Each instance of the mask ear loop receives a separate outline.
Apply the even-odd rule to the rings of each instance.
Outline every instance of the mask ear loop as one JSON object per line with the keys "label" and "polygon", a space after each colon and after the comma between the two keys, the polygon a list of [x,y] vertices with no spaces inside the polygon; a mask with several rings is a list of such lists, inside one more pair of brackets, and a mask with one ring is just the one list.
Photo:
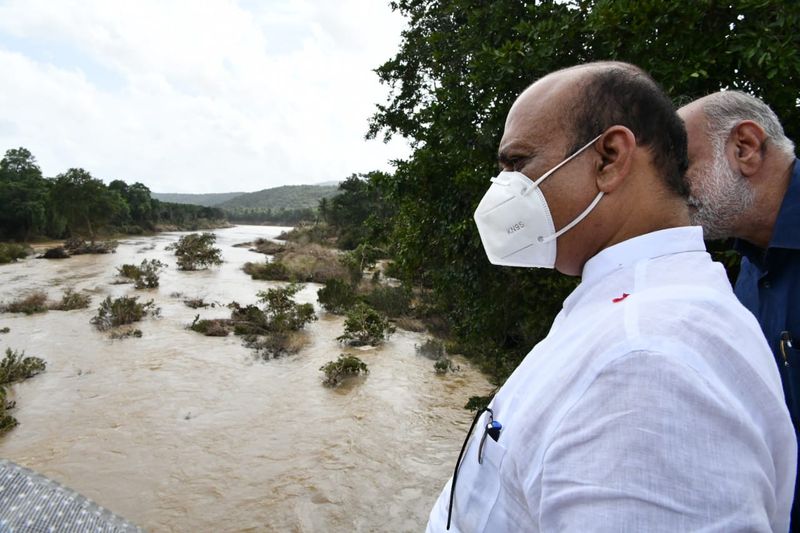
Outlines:
{"label": "mask ear loop", "polygon": [[531,187],[526,190],[521,196],[526,196],[535,189],[539,187],[540,183],[550,176],[555,172],[575,158],[588,148],[602,136],[602,133],[601,133],[560,163],[534,181]]}
{"label": "mask ear loop", "polygon": [[584,211],[576,218],[571,222],[555,233],[547,237],[540,236],[536,239],[541,243],[547,243],[557,238],[561,235],[565,233],[583,220],[595,207],[603,196],[604,192],[601,191]]}

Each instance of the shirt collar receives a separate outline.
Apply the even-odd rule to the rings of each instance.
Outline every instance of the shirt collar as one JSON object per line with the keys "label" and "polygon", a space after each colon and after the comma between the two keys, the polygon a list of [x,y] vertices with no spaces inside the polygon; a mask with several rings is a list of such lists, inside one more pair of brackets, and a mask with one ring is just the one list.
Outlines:
{"label": "shirt collar", "polygon": [[769,247],[774,247],[800,249],[800,160],[795,159],[792,174],[778,214]]}
{"label": "shirt collar", "polygon": [[[788,187],[781,204],[768,248],[779,248],[800,249],[800,159],[796,158],[793,168]],[[756,246],[744,240],[736,240],[734,247],[738,251],[752,260],[757,262],[762,258],[764,251]]]}
{"label": "shirt collar", "polygon": [[582,284],[591,283],[618,269],[632,265],[638,261],[648,259],[685,252],[706,250],[701,226],[685,226],[665,229],[638,236],[624,241],[603,250],[589,260],[584,266],[582,276]]}

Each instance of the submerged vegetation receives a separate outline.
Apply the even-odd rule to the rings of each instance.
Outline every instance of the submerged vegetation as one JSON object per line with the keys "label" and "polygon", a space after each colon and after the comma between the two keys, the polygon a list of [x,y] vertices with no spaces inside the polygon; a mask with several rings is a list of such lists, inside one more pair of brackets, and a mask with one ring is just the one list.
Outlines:
{"label": "submerged vegetation", "polygon": [[65,311],[88,308],[92,299],[87,295],[76,292],[70,288],[66,288],[60,301],[50,304],[49,308],[53,310]]}
{"label": "submerged vegetation", "polygon": [[188,271],[204,269],[222,264],[221,250],[213,246],[216,241],[216,234],[205,232],[201,234],[195,233],[183,236],[174,244],[168,248],[173,250],[177,258],[178,269]]}
{"label": "submerged vegetation", "polygon": [[336,387],[346,378],[369,373],[367,364],[357,357],[352,355],[341,354],[336,361],[330,361],[320,368],[324,375],[323,383],[327,386]]}
{"label": "submerged vegetation", "polygon": [[66,311],[70,310],[87,308],[91,302],[90,296],[76,292],[71,287],[64,290],[61,300],[54,302],[48,302],[47,296],[45,292],[40,290],[33,291],[10,302],[0,306],[0,311],[11,313],[23,313],[27,315],[43,313],[49,310]]}
{"label": "submerged vegetation", "polygon": [[122,297],[114,299],[108,296],[99,306],[96,316],[91,319],[91,323],[100,331],[105,331],[118,326],[129,324],[140,321],[147,315],[156,316],[160,315],[160,308],[156,307],[152,300],[143,303],[138,301],[138,297]]}
{"label": "submerged vegetation", "polygon": [[0,243],[0,264],[9,263],[27,257],[31,252],[30,248],[24,245],[15,243]]}
{"label": "submerged vegetation", "polygon": [[46,312],[48,309],[47,300],[47,296],[45,292],[40,290],[36,290],[18,298],[10,302],[0,306],[0,310],[9,313],[23,313],[27,315]]}
{"label": "submerged vegetation", "polygon": [[5,356],[0,363],[0,436],[18,425],[17,420],[6,411],[15,407],[15,403],[7,401],[7,387],[13,383],[25,380],[45,371],[46,367],[45,361],[41,358],[30,356],[25,356],[24,352],[20,353],[9,348],[5,350]]}
{"label": "submerged vegetation", "polygon": [[369,345],[376,346],[382,344],[391,334],[395,332],[395,327],[381,314],[367,305],[362,303],[357,303],[348,311],[345,319],[344,330],[343,334],[336,339],[340,341],[352,346],[358,346]]}
{"label": "submerged vegetation", "polygon": [[230,303],[231,315],[229,319],[201,319],[198,314],[188,328],[208,336],[226,336],[232,332],[243,337],[246,346],[255,350],[264,359],[296,353],[305,345],[305,337],[300,332],[308,323],[317,319],[312,304],[298,304],[292,300],[301,287],[297,284],[291,284],[284,287],[270,289],[258,292],[258,301],[261,305],[249,305],[243,306],[236,302]]}
{"label": "submerged vegetation", "polygon": [[166,264],[156,259],[144,259],[139,266],[131,264],[124,264],[117,269],[119,276],[132,280],[136,289],[146,289],[157,288],[159,285],[159,276],[161,271],[166,268]]}

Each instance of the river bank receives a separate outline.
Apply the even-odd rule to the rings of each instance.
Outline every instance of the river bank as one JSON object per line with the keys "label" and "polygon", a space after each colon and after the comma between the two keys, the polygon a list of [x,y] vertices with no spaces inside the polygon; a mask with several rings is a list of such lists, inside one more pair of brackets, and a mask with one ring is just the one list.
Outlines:
{"label": "river bank", "polygon": [[[7,300],[30,288],[42,288],[55,298],[68,285],[94,296],[90,309],[29,316],[0,314],[0,325],[11,328],[0,343],[47,359],[47,372],[14,388],[20,406],[13,412],[21,424],[0,441],[0,455],[57,479],[147,529],[157,531],[245,530],[310,531],[417,531],[423,528],[427,513],[449,475],[471,415],[461,407],[471,395],[486,394],[491,386],[467,361],[459,360],[461,372],[440,376],[434,373],[429,360],[414,353],[426,336],[400,330],[381,348],[343,348],[334,338],[342,333],[343,318],[323,312],[316,301],[317,284],[306,284],[295,300],[314,304],[319,320],[307,326],[310,344],[297,355],[261,363],[236,337],[208,338],[184,329],[198,312],[183,305],[183,298],[202,298],[208,302],[253,304],[256,291],[283,284],[251,280],[240,268],[260,256],[233,244],[277,236],[284,228],[241,226],[217,231],[225,262],[218,270],[177,272],[174,257],[162,249],[181,235],[170,233],[121,241],[116,254],[73,257],[65,261],[26,260],[0,267],[0,300]],[[142,339],[111,340],[88,324],[101,298],[125,294],[151,298],[162,308],[162,317],[141,322]],[[113,285],[116,265],[139,262],[146,257],[167,262],[159,290],[133,291],[130,285]],[[320,366],[345,352],[353,353],[369,364],[370,374],[335,389],[321,387]],[[224,308],[201,310],[203,318],[223,317],[229,312]]]}

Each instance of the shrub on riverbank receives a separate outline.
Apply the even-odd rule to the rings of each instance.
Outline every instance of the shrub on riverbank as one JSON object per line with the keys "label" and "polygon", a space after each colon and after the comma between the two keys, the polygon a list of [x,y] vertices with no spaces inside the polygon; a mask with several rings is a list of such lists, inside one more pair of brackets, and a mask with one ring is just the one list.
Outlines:
{"label": "shrub on riverbank", "polygon": [[334,278],[325,282],[325,286],[317,291],[318,301],[325,310],[331,313],[338,314],[343,314],[357,302],[357,295],[355,290],[352,285],[338,278]]}
{"label": "shrub on riverbank", "polygon": [[16,313],[23,313],[27,315],[46,312],[48,310],[47,299],[47,295],[42,291],[38,290],[10,302],[0,307],[3,312]]}
{"label": "shrub on riverbank", "polygon": [[103,331],[119,326],[133,323],[142,320],[146,315],[157,316],[160,312],[160,308],[156,307],[153,300],[146,302],[138,302],[138,297],[123,297],[112,299],[109,295],[99,306],[96,316],[91,319],[91,322],[98,330]]}
{"label": "shrub on riverbank", "polygon": [[262,238],[260,238],[253,242],[253,248],[250,250],[267,255],[274,255],[284,250],[285,244],[277,242]]}
{"label": "shrub on riverbank", "polygon": [[0,243],[0,264],[3,264],[13,262],[19,259],[24,259],[30,253],[31,249],[25,246],[25,245],[13,243]]}
{"label": "shrub on riverbank", "polygon": [[336,232],[334,228],[324,223],[306,224],[299,225],[289,231],[283,232],[276,239],[283,240],[299,244],[299,245],[316,244],[327,246],[334,246],[336,241]]}
{"label": "shrub on riverbank", "polygon": [[347,314],[345,321],[343,334],[336,339],[342,342],[354,346],[371,345],[376,346],[382,344],[391,334],[395,332],[395,328],[388,320],[388,319],[367,305],[362,303],[357,303]]}
{"label": "shrub on riverbank", "polygon": [[0,328],[0,334],[5,334],[10,332],[10,328],[8,327],[2,327],[4,328]]}
{"label": "shrub on riverbank", "polygon": [[244,272],[250,275],[252,279],[257,280],[288,281],[291,279],[291,275],[285,265],[279,262],[272,262],[254,263],[248,262],[242,267]]}
{"label": "shrub on riverbank", "polygon": [[191,271],[208,268],[222,264],[221,250],[213,246],[216,241],[216,234],[206,232],[201,234],[195,233],[187,235],[181,237],[178,242],[168,247],[168,249],[173,250],[177,258],[177,262],[179,270]]}
{"label": "shrub on riverbank", "polygon": [[166,264],[156,259],[145,260],[138,266],[131,264],[124,264],[117,268],[119,276],[132,280],[136,289],[144,289],[157,288],[159,285],[159,280],[160,272],[166,268]]}
{"label": "shrub on riverbank", "polygon": [[369,373],[367,364],[357,357],[352,355],[341,354],[336,361],[330,361],[319,368],[324,374],[323,384],[332,387],[336,387],[346,378]]}
{"label": "shrub on riverbank", "polygon": [[70,288],[66,288],[60,301],[52,303],[47,307],[52,310],[65,311],[79,309],[83,309],[89,307],[91,300],[91,298],[87,295],[76,292]]}
{"label": "shrub on riverbank", "polygon": [[410,290],[403,286],[398,286],[378,285],[375,288],[363,295],[363,300],[373,308],[392,318],[400,317],[408,314],[411,309],[411,300],[412,294]]}

